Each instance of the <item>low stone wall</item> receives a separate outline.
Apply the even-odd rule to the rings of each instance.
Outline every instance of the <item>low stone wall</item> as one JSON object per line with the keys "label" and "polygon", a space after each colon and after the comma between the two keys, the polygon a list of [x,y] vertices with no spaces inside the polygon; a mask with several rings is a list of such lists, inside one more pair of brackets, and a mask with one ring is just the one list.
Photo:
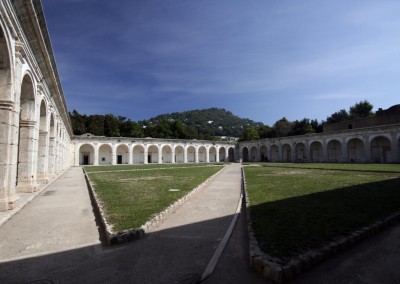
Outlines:
{"label": "low stone wall", "polygon": [[260,273],[266,278],[278,283],[280,283],[293,278],[323,261],[342,251],[347,250],[359,242],[373,235],[391,225],[400,221],[400,211],[370,225],[357,230],[345,237],[339,237],[333,241],[325,244],[321,248],[305,252],[298,256],[291,259],[287,264],[283,264],[281,260],[270,256],[261,251],[253,230],[250,212],[250,205],[246,187],[246,181],[243,167],[242,169],[242,184],[246,201],[246,211],[249,239],[249,244],[250,262],[253,269]]}
{"label": "low stone wall", "polygon": [[118,232],[114,232],[111,225],[107,221],[105,217],[105,213],[100,201],[94,188],[84,168],[82,168],[83,170],[88,187],[89,192],[93,201],[96,210],[101,220],[105,233],[106,238],[109,245],[122,243],[135,240],[143,237],[148,230],[155,227],[161,223],[166,219],[168,215],[174,212],[177,208],[183,204],[192,197],[195,193],[204,188],[219,174],[226,168],[224,166],[222,169],[210,177],[201,184],[192,190],[187,194],[173,203],[164,210],[152,218],[144,224],[139,228],[135,228]]}

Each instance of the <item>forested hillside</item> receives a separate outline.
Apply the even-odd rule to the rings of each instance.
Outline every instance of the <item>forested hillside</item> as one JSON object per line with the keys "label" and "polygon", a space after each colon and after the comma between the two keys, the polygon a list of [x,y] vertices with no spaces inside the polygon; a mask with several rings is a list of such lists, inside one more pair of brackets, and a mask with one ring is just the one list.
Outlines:
{"label": "forested hillside", "polygon": [[142,137],[165,138],[192,139],[205,139],[212,140],[222,136],[239,137],[242,133],[244,127],[249,126],[256,128],[263,126],[263,123],[241,118],[224,109],[216,108],[187,111],[179,113],[163,114],[150,119],[136,122],[121,116],[114,116],[113,114],[101,115],[89,115],[81,114],[75,110],[70,113],[74,134],[79,135],[86,133],[91,133],[98,136],[119,137]]}
{"label": "forested hillside", "polygon": [[[70,113],[74,134],[79,135],[86,133],[91,133],[98,136],[117,137],[135,137],[140,138],[144,137],[182,139],[193,139],[218,140],[221,136],[236,137],[243,141],[255,140],[265,138],[273,138],[322,132],[322,125],[325,121],[319,122],[315,119],[304,118],[300,120],[290,121],[285,117],[278,120],[271,126],[245,118],[241,118],[229,111],[219,108],[209,108],[209,109],[185,111],[168,114],[162,114],[150,119],[136,122],[121,116],[114,116],[113,114],[99,115],[89,115],[81,114],[74,110]],[[349,111],[343,109],[334,113],[327,117],[327,122],[332,123],[355,118],[373,116],[372,105],[368,101],[364,100],[350,107]]]}

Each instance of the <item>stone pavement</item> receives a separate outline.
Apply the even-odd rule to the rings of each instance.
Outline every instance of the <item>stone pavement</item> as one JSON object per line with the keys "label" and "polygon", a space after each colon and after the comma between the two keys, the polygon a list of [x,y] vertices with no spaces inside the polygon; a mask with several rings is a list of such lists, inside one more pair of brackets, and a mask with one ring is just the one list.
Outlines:
{"label": "stone pavement", "polygon": [[[17,214],[0,227],[0,283],[139,283],[197,283],[231,221],[240,197],[240,164],[231,164],[211,184],[197,193],[158,227],[149,232],[143,239],[126,244],[108,247],[101,244],[99,231],[91,205],[81,168],[71,168]],[[348,251],[338,255],[307,272],[290,283],[400,283],[398,268],[400,261],[400,226],[395,226],[365,241]],[[213,274],[202,282],[206,284],[227,283],[270,283],[248,267],[248,246],[245,215],[241,214],[231,237],[219,261]]]}
{"label": "stone pavement", "polygon": [[[16,283],[38,281],[53,283],[65,282],[88,283],[128,282],[135,283],[197,283],[230,224],[240,199],[240,164],[231,164],[206,187],[194,195],[190,200],[180,207],[156,228],[148,232],[144,238],[134,242],[107,248],[100,243],[98,229],[89,199],[88,192],[80,168],[72,168],[23,209],[0,228],[1,249],[0,254],[0,283]],[[244,248],[232,266],[245,263]],[[249,273],[260,279],[249,268],[245,267]],[[206,280],[212,281],[212,276]]]}

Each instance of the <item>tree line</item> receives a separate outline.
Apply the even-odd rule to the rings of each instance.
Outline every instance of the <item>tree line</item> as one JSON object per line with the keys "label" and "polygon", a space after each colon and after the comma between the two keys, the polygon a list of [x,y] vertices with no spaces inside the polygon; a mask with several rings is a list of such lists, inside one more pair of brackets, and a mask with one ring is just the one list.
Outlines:
{"label": "tree line", "polygon": [[372,111],[373,106],[366,100],[357,103],[349,108],[349,110],[342,109],[328,116],[326,121],[319,122],[315,119],[304,118],[300,120],[290,121],[285,117],[281,118],[271,126],[266,125],[262,123],[239,117],[224,109],[214,108],[159,115],[148,120],[144,120],[135,122],[128,118],[111,114],[101,115],[96,114],[92,115],[81,114],[75,110],[69,113],[71,119],[73,131],[75,135],[81,135],[86,133],[90,133],[97,136],[116,137],[132,137],[141,138],[146,137],[170,139],[181,139],[218,140],[221,136],[240,137],[239,141],[247,141],[261,139],[299,135],[322,132],[324,123],[330,123],[353,119],[359,117],[366,117],[375,115]]}

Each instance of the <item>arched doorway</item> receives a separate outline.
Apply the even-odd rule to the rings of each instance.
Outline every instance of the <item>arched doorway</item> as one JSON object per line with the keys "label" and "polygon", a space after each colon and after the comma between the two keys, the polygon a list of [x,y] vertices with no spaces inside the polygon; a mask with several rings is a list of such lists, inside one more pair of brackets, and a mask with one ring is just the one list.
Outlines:
{"label": "arched doorway", "polygon": [[184,147],[180,145],[179,145],[175,147],[175,163],[184,163]]}
{"label": "arched doorway", "polygon": [[219,161],[221,162],[225,162],[226,158],[226,148],[222,146],[221,146],[218,151],[219,151]]}
{"label": "arched doorway", "polygon": [[217,159],[216,154],[216,148],[213,146],[212,145],[209,149],[209,162],[215,162],[217,161],[216,157]]}
{"label": "arched doorway", "polygon": [[200,146],[198,149],[198,162],[206,162],[206,147],[204,146]]}
{"label": "arched doorway", "polygon": [[306,149],[304,143],[297,143],[295,147],[295,152],[296,162],[302,162],[306,161],[307,158],[306,153]]}
{"label": "arched doorway", "polygon": [[133,147],[132,156],[133,154],[132,160],[133,158],[133,164],[144,164],[145,159],[144,154],[144,147],[141,145],[136,145]]}
{"label": "arched doorway", "polygon": [[256,146],[252,146],[251,149],[251,156],[250,154],[251,158],[252,163],[253,162],[257,162],[258,160],[258,153],[257,148]]}
{"label": "arched doorway", "polygon": [[33,83],[29,75],[25,75],[22,81],[21,89],[20,102],[19,127],[18,157],[17,174],[17,190],[23,192],[31,192],[35,190],[36,184],[36,171],[34,171],[34,165],[36,165],[36,161],[37,153],[34,149],[35,133],[35,127],[36,123],[34,115],[36,113],[35,108],[35,99]]}
{"label": "arched doorway", "polygon": [[48,140],[47,117],[47,108],[46,103],[42,99],[40,107],[39,130],[38,151],[37,174],[37,183],[47,183],[48,181],[47,172],[48,174],[48,145],[49,141]]}
{"label": "arched doorway", "polygon": [[378,136],[378,137],[373,138],[371,142],[371,156],[372,162],[377,163],[385,163],[392,162],[390,154],[391,152],[391,146],[390,142],[388,138],[382,136]]}
{"label": "arched doorway", "polygon": [[102,144],[99,148],[99,165],[108,165],[112,164],[112,149],[111,145],[107,144]]}
{"label": "arched doorway", "polygon": [[196,150],[194,146],[188,146],[187,149],[187,161],[190,163],[195,163],[196,157],[195,158],[196,154]]}
{"label": "arched doorway", "polygon": [[162,148],[162,162],[165,163],[172,163],[172,150],[171,146],[167,145],[164,145]]}
{"label": "arched doorway", "polygon": [[315,141],[310,144],[311,161],[314,162],[323,162],[323,150],[321,142]]}
{"label": "arched doorway", "polygon": [[83,144],[85,145],[80,146],[79,151],[79,165],[93,165],[94,161],[94,148],[92,145],[88,144]]}
{"label": "arched doorway", "polygon": [[235,160],[235,151],[233,147],[230,147],[228,150],[228,161],[230,162],[234,162]]}
{"label": "arched doorway", "polygon": [[243,147],[242,150],[242,161],[245,162],[249,162],[249,151],[247,147]]}
{"label": "arched doorway", "polygon": [[268,157],[267,153],[268,151],[266,146],[264,144],[262,147],[261,145],[260,152],[260,161],[262,162],[266,162],[268,161]]}
{"label": "arched doorway", "polygon": [[351,162],[365,162],[365,155],[364,144],[361,139],[355,138],[351,139],[347,142],[348,157],[348,161]]}
{"label": "arched doorway", "polygon": [[279,150],[277,145],[272,145],[270,149],[270,159],[272,162],[276,162],[279,161]]}
{"label": "arched doorway", "polygon": [[288,144],[284,144],[282,148],[282,161],[285,162],[291,162],[291,146]]}
{"label": "arched doorway", "polygon": [[328,142],[327,146],[328,162],[333,163],[337,163],[341,161],[342,161],[342,147],[341,143],[337,140],[332,140]]}
{"label": "arched doorway", "polygon": [[128,164],[129,162],[129,149],[127,145],[126,144],[122,144],[117,147],[117,156],[116,163],[119,164]]}
{"label": "arched doorway", "polygon": [[156,145],[152,145],[148,147],[147,160],[149,164],[152,163],[158,163],[159,161],[159,154],[158,147]]}

